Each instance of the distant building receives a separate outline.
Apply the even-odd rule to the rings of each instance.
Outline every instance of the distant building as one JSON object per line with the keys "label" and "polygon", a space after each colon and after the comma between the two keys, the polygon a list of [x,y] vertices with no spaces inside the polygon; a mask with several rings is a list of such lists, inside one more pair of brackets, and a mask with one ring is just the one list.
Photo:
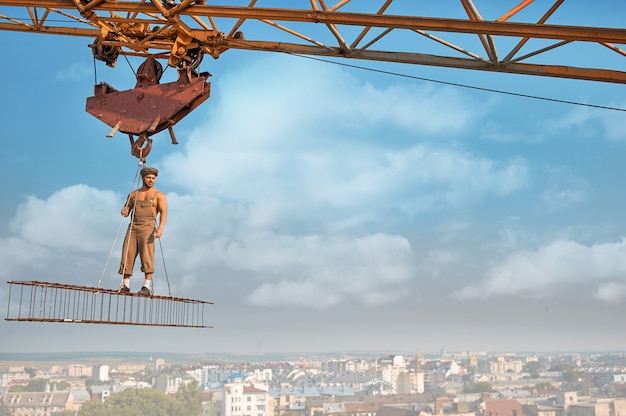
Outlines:
{"label": "distant building", "polygon": [[375,416],[420,416],[421,413],[418,411],[390,406],[381,406],[377,412]]}
{"label": "distant building", "polygon": [[95,385],[91,387],[91,395],[90,393],[91,400],[98,400],[103,402],[109,397],[113,394],[120,393],[130,388],[136,388],[134,387],[117,384],[111,385]]}
{"label": "distant building", "polygon": [[237,383],[225,384],[222,391],[222,416],[268,416],[268,392],[251,384]]}
{"label": "distant building", "polygon": [[257,381],[271,381],[272,379],[272,369],[270,368],[265,368],[263,369],[255,369],[254,372],[254,379]]}
{"label": "distant building", "polygon": [[493,374],[500,374],[509,372],[516,373],[521,373],[524,365],[521,361],[517,360],[507,360],[504,356],[500,356],[494,361],[490,362],[490,372]]}
{"label": "distant building", "polygon": [[[271,403],[270,414],[275,415],[290,414],[288,415],[301,414],[311,415],[324,413],[323,404],[328,402],[354,400],[355,394],[352,388],[348,386],[343,385],[339,386],[326,386],[322,387],[318,386],[302,387],[284,386],[277,388],[271,388],[269,392],[271,399]],[[314,405],[310,400],[315,400]]]}
{"label": "distant building", "polygon": [[23,392],[7,393],[4,398],[4,403],[9,409],[13,415],[28,416],[51,416],[66,411],[74,411],[72,393],[65,391],[57,391],[55,392]]}
{"label": "distant building", "polygon": [[391,357],[392,365],[393,367],[405,369],[406,367],[406,362],[403,356],[401,355],[394,355]]}
{"label": "distant building", "polygon": [[157,358],[155,361],[155,368],[156,370],[160,370],[164,368],[165,366],[165,360],[160,358]]}
{"label": "distant building", "polygon": [[138,373],[143,371],[147,368],[145,364],[121,364],[123,365],[118,365],[115,369],[116,372],[119,373],[129,374]]}
{"label": "distant building", "polygon": [[[165,391],[165,393],[169,394],[173,394],[177,392],[183,384],[183,380],[182,377],[177,377],[169,375],[164,375],[165,385],[161,389]],[[158,385],[161,387],[161,384]]]}
{"label": "distant building", "polygon": [[199,384],[205,388],[216,383],[223,383],[228,381],[232,381],[236,379],[241,379],[241,376],[236,369],[229,369],[221,368],[216,365],[205,365],[189,370],[184,371],[196,380],[197,380]]}
{"label": "distant building", "polygon": [[92,375],[95,380],[100,381],[108,381],[109,379],[109,366],[107,365],[101,365],[97,366],[94,366],[92,371]]}
{"label": "distant building", "polygon": [[483,402],[481,407],[483,411],[483,416],[525,416],[524,409],[521,403],[514,399],[497,399],[493,400],[486,400]]}
{"label": "distant building", "polygon": [[380,403],[373,402],[363,403],[345,403],[325,403],[323,409],[323,414],[326,416],[342,416],[346,415],[355,416],[376,416],[381,407]]}
{"label": "distant building", "polygon": [[412,371],[399,374],[396,380],[396,390],[398,394],[420,394],[425,392],[424,384],[424,373],[421,371],[418,372]]}
{"label": "distant building", "polygon": [[12,384],[27,384],[30,379],[30,375],[25,372],[10,372],[2,374],[0,385],[4,386],[8,386]]}
{"label": "distant building", "polygon": [[626,383],[626,374],[614,374],[613,377],[613,382],[618,383]]}
{"label": "distant building", "polygon": [[98,386],[94,385],[91,389],[91,400],[97,400],[103,402],[111,395],[111,390],[112,390],[110,386]]}
{"label": "distant building", "polygon": [[71,390],[71,396],[72,400],[69,404],[69,410],[73,412],[77,412],[80,408],[84,402],[91,400],[89,393],[85,390]]}
{"label": "distant building", "polygon": [[80,364],[70,364],[67,368],[67,373],[69,377],[92,377],[93,370],[92,367],[87,366]]}
{"label": "distant building", "polygon": [[202,408],[203,406],[202,416],[222,416],[222,401],[221,394],[216,394],[216,392],[210,391],[204,391],[200,393],[202,400]]}

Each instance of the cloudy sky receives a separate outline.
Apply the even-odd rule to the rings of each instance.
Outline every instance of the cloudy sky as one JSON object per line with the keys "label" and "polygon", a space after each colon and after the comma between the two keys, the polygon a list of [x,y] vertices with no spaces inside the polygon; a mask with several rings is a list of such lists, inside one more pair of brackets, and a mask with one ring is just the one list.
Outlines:
{"label": "cloudy sky", "polygon": [[[350,60],[350,64],[405,75],[398,76],[289,55],[230,50],[217,61],[206,57],[201,69],[213,73],[211,98],[175,127],[180,145],[173,146],[166,135],[157,135],[147,163],[160,169],[156,186],[168,196],[169,216],[162,240],[163,260],[157,251],[156,293],[166,295],[169,281],[174,296],[213,301],[206,316],[213,329],[151,328],[124,326],[0,322],[0,352],[61,351],[268,352],[359,350],[416,351],[486,351],[623,350],[626,344],[623,322],[626,311],[626,203],[622,185],[626,176],[626,112],[463,88],[459,84],[626,110],[626,86],[588,82]],[[2,92],[0,174],[0,305],[7,305],[8,280],[34,280],[90,286],[117,288],[121,239],[115,232],[127,223],[118,214],[139,167],[123,134],[105,138],[110,128],[83,111],[96,79],[126,90],[136,82],[129,64],[121,57],[115,69],[93,63],[86,39],[0,32],[0,88]],[[574,1],[554,17],[554,23],[619,27],[615,3]],[[571,45],[553,58],[555,63],[588,66],[615,65],[617,55],[606,48]],[[143,278],[138,268],[130,284],[133,291],[140,289]],[[463,11],[459,4],[450,3],[455,14]],[[492,10],[492,19],[507,10]]]}

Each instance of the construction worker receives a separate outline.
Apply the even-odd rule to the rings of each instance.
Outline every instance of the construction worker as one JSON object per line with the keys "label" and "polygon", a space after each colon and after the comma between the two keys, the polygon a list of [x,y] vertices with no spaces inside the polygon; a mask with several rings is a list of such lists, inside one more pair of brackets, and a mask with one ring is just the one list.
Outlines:
{"label": "construction worker", "polygon": [[120,267],[118,273],[123,275],[123,282],[119,289],[119,293],[130,293],[130,278],[133,272],[134,264],[138,254],[141,260],[141,269],[145,275],[144,285],[138,292],[138,294],[147,296],[151,295],[150,286],[154,271],[155,238],[161,238],[167,217],[167,203],[166,196],[154,187],[158,173],[158,169],[151,167],[141,169],[142,186],[128,195],[126,202],[121,210],[121,215],[125,217],[132,216],[123,244]]}

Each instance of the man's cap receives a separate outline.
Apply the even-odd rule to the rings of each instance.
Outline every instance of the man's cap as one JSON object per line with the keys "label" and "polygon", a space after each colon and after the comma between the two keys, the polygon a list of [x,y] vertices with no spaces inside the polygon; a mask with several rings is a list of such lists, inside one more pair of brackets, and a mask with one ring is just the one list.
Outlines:
{"label": "man's cap", "polygon": [[156,168],[150,167],[146,167],[141,170],[141,176],[143,177],[146,175],[151,174],[155,176],[155,177],[158,176],[158,171]]}

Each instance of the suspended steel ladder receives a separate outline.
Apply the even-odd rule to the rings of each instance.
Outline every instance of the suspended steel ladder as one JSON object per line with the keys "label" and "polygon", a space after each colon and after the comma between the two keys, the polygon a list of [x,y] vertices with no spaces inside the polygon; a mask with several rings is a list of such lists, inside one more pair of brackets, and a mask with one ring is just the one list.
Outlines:
{"label": "suspended steel ladder", "polygon": [[108,324],[200,328],[213,328],[204,322],[205,306],[214,304],[212,302],[188,299],[169,296],[144,296],[134,293],[121,293],[117,290],[35,281],[9,281],[8,307],[6,321],[13,321],[76,323]]}

